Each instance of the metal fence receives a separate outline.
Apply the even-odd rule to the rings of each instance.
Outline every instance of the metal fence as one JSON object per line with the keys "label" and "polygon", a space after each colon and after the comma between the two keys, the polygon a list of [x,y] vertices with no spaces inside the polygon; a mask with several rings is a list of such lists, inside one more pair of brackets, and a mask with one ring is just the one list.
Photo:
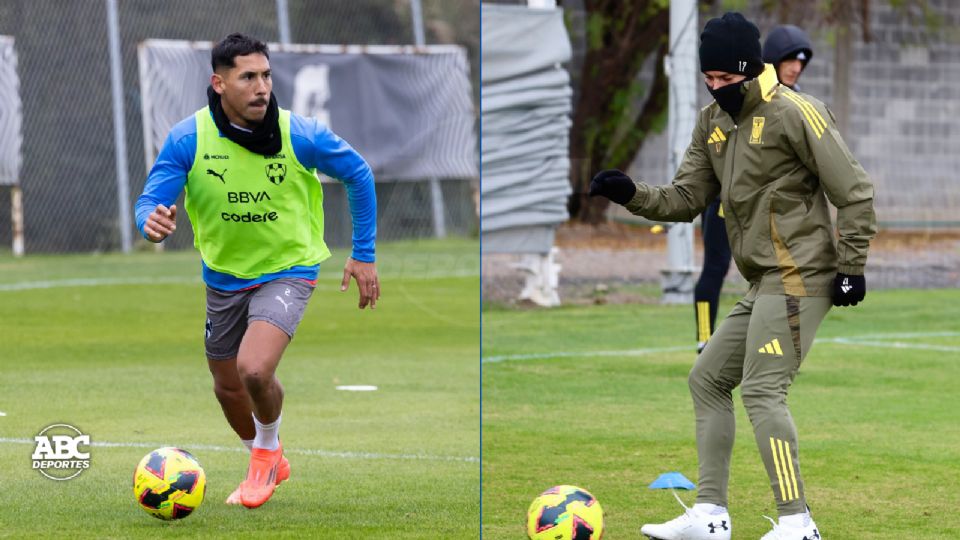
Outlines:
{"label": "metal fence", "polygon": [[[26,253],[118,250],[122,244],[118,205],[131,210],[146,178],[136,44],[150,38],[194,40],[217,40],[237,30],[270,42],[281,41],[281,7],[286,7],[291,43],[344,44],[412,44],[416,41],[413,8],[420,3],[426,44],[452,43],[465,47],[469,57],[475,109],[479,94],[479,3],[474,0],[423,0],[419,2],[388,0],[281,0],[273,3],[260,0],[120,0],[116,2],[121,54],[123,112],[126,140],[126,167],[130,180],[128,201],[118,201],[117,177],[106,0],[0,0],[0,34],[15,37],[23,112],[22,186]],[[431,204],[431,186],[427,179],[413,182],[380,182],[377,186],[380,240],[433,236],[437,229]],[[448,234],[474,234],[478,228],[474,197],[478,179],[442,179],[439,185],[444,201],[443,225]],[[345,189],[338,183],[325,186],[328,243],[337,246],[350,245],[350,224]],[[0,190],[0,250],[11,244],[10,190]],[[167,242],[171,248],[190,246],[191,236],[179,232]],[[135,247],[146,245],[134,230]]]}

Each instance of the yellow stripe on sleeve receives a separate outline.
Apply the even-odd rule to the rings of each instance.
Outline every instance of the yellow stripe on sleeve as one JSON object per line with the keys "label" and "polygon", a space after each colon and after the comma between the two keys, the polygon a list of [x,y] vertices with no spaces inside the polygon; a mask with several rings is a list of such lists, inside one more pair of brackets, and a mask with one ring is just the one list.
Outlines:
{"label": "yellow stripe on sleeve", "polygon": [[823,131],[816,119],[810,114],[809,110],[794,97],[788,95],[788,98],[796,104],[819,140],[822,137]]}
{"label": "yellow stripe on sleeve", "polygon": [[815,127],[822,131],[826,129],[827,124],[816,108],[808,101],[798,94],[794,93],[786,93],[785,96],[798,105],[802,110],[807,112]]}
{"label": "yellow stripe on sleeve", "polygon": [[813,113],[819,116],[815,109],[795,95],[785,91],[783,95],[797,106],[811,127],[818,139],[822,137],[825,127],[821,127],[820,122],[815,116],[813,116],[808,108],[813,109]]}
{"label": "yellow stripe on sleeve", "polygon": [[817,109],[806,99],[802,95],[796,94],[794,96],[799,99],[799,102],[805,106],[811,113],[815,120],[817,120],[819,124],[824,131],[828,127],[826,121]]}

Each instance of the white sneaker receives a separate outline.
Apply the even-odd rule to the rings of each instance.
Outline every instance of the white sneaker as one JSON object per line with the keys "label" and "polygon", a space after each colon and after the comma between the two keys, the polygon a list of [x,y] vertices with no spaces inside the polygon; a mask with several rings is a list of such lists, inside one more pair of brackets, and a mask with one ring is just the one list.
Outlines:
{"label": "white sneaker", "polygon": [[767,516],[763,516],[773,523],[773,529],[762,537],[761,540],[821,540],[821,536],[814,521],[811,519],[808,525],[801,527],[790,527],[783,524],[779,524]]}
{"label": "white sneaker", "polygon": [[670,521],[660,524],[646,524],[642,526],[641,533],[654,540],[731,540],[731,523],[729,514],[725,512],[718,514],[707,514],[686,506],[674,492],[675,497],[685,509],[684,514]]}

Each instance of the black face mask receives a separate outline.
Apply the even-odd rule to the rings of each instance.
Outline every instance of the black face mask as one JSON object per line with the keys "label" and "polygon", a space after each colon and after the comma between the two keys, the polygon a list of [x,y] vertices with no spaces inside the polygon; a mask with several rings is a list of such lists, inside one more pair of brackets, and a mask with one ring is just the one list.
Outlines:
{"label": "black face mask", "polygon": [[729,84],[718,89],[714,90],[708,86],[708,90],[718,104],[720,108],[736,119],[742,108],[744,100],[743,85],[746,80],[737,83]]}

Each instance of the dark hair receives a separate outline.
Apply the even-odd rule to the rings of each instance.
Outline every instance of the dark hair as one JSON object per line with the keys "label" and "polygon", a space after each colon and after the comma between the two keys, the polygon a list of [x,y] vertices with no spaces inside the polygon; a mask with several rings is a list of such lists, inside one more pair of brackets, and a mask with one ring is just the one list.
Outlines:
{"label": "dark hair", "polygon": [[235,67],[235,57],[258,53],[262,54],[269,59],[268,49],[266,44],[256,39],[241,33],[234,33],[229,35],[215,45],[211,53],[211,62],[214,72],[220,67],[226,67],[230,68]]}

